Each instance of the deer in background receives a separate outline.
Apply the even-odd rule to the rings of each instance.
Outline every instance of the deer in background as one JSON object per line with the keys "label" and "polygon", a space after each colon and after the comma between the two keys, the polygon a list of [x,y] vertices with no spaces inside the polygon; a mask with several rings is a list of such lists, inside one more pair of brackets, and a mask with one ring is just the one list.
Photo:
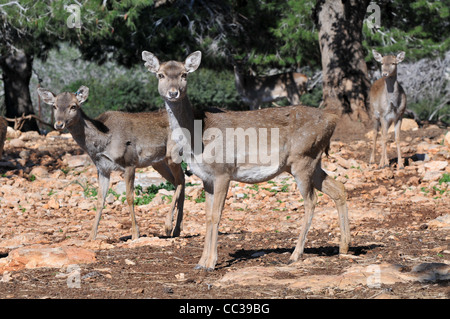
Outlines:
{"label": "deer in background", "polygon": [[[269,180],[283,172],[290,172],[295,178],[299,189],[304,199],[305,214],[302,227],[296,247],[289,260],[294,263],[303,253],[307,233],[311,223],[317,198],[314,188],[328,194],[335,202],[337,207],[341,232],[340,253],[346,253],[349,247],[350,234],[346,201],[346,193],[343,184],[328,176],[321,167],[321,155],[328,150],[331,139],[338,117],[315,108],[300,106],[294,106],[239,112],[210,113],[206,112],[204,116],[200,142],[194,138],[198,132],[198,125],[194,121],[194,112],[187,95],[187,76],[198,68],[201,60],[201,52],[197,51],[188,56],[184,62],[172,61],[160,63],[157,57],[150,52],[144,51],[142,57],[148,70],[157,75],[159,92],[164,100],[172,135],[194,174],[202,179],[205,193],[206,228],[204,249],[196,269],[214,270],[217,260],[218,228],[230,181],[236,181],[254,184]],[[242,153],[237,151],[237,147],[227,134],[230,129],[260,132],[267,128],[266,140],[275,140],[275,145],[271,143],[270,152],[275,160],[267,162],[261,159],[262,148],[251,145]],[[222,144],[218,143],[221,135],[226,137]],[[214,152],[206,153],[211,146],[215,146]],[[228,149],[229,142],[233,142],[234,148]],[[211,132],[215,132],[215,138],[211,137]],[[259,132],[260,146],[262,136]],[[227,157],[225,162],[223,156]]]}
{"label": "deer in background", "polygon": [[291,72],[268,76],[261,77],[245,75],[240,64],[235,61],[234,68],[235,82],[236,88],[244,103],[248,104],[251,110],[258,108],[261,108],[261,103],[276,101],[282,98],[286,97],[291,105],[296,105],[300,104],[300,96],[305,93],[308,79],[304,74]]}
{"label": "deer in background", "polygon": [[[38,88],[38,93],[44,102],[53,106],[55,119],[54,129],[61,130],[67,128],[80,147],[87,152],[97,168],[99,184],[99,191],[96,215],[89,240],[94,240],[97,235],[97,230],[104,205],[110,182],[110,175],[113,170],[125,170],[126,198],[132,220],[132,240],[137,239],[139,235],[139,230],[136,222],[134,210],[134,191],[135,169],[152,165],[155,170],[176,187],[175,194],[165,222],[165,231],[167,236],[179,236],[182,226],[183,208],[185,193],[185,187],[184,174],[180,164],[174,163],[169,156],[172,141],[167,140],[170,132],[166,112],[142,113],[129,113],[114,111],[105,112],[95,119],[91,119],[83,111],[80,105],[88,99],[89,89],[85,86],[81,86],[76,93],[64,92],[56,96],[51,92],[42,88]],[[176,205],[177,215],[176,226],[172,230],[172,222]]]}
{"label": "deer in background", "polygon": [[373,145],[369,163],[375,162],[376,143],[379,128],[381,124],[381,143],[382,147],[381,154],[380,167],[384,167],[389,165],[386,147],[389,126],[394,122],[395,130],[395,140],[397,148],[398,158],[398,169],[405,167],[401,156],[400,141],[400,133],[402,116],[406,108],[406,94],[397,79],[397,67],[398,63],[402,62],[405,56],[405,52],[398,53],[397,56],[391,55],[383,56],[374,49],[373,54],[376,61],[381,63],[381,69],[382,77],[372,84],[369,94],[370,104],[375,120],[375,130],[373,140]]}

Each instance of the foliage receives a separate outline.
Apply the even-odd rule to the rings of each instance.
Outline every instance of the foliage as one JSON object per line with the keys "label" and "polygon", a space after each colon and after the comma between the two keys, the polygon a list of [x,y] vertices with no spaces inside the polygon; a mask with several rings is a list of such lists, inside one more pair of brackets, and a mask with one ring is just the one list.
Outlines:
{"label": "foliage", "polygon": [[[147,77],[145,81],[139,80],[140,76],[135,78],[128,76],[128,73],[107,79],[89,78],[76,80],[62,89],[64,91],[75,92],[82,84],[90,87],[89,99],[84,103],[83,108],[88,116],[95,117],[108,110],[116,110],[133,112],[152,111],[163,107],[164,103],[157,90],[157,79],[145,70],[135,70],[135,72],[144,72]],[[233,74],[229,71],[215,71],[208,69],[200,69],[189,76],[189,96],[191,101],[195,108],[205,108],[214,107],[234,109],[238,109],[243,106],[234,86]]]}
{"label": "foliage", "polygon": [[379,52],[384,54],[393,53],[401,51],[407,51],[408,60],[412,61],[427,57],[432,57],[441,56],[450,49],[450,10],[449,1],[407,0],[385,0],[376,2],[380,7],[381,27],[370,29],[366,24],[363,29],[365,38],[363,43],[368,51],[367,61],[372,63],[373,59],[371,48],[377,48]]}

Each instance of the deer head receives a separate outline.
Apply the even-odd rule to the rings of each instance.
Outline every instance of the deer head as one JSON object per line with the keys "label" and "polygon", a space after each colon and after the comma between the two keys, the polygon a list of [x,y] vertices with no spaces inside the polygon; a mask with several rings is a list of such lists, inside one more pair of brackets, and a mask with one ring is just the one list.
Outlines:
{"label": "deer head", "polygon": [[397,64],[401,62],[402,62],[405,57],[405,52],[403,51],[397,54],[397,56],[391,55],[383,56],[375,50],[372,51],[372,52],[376,61],[381,63],[382,64],[381,71],[383,77],[389,77],[393,76],[397,74]]}
{"label": "deer head", "polygon": [[78,118],[79,114],[79,109],[81,108],[81,104],[87,100],[89,93],[89,88],[85,86],[81,86],[76,93],[64,92],[57,95],[46,89],[42,88],[38,88],[37,91],[39,95],[45,103],[53,106],[55,119],[54,128],[58,130],[62,130],[67,127],[68,127]]}
{"label": "deer head", "polygon": [[197,51],[189,55],[183,63],[175,61],[171,61],[160,63],[157,57],[153,54],[147,51],[142,51],[142,59],[147,62],[144,64],[151,73],[155,73],[158,79],[158,89],[161,96],[165,99],[172,102],[178,101],[186,95],[187,83],[187,74],[195,71],[199,67],[201,60],[201,52]]}

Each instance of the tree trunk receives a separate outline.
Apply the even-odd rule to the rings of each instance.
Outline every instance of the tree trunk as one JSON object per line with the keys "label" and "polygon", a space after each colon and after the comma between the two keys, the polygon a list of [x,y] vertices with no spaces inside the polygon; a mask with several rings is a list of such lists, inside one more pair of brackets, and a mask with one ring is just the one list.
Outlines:
{"label": "tree trunk", "polygon": [[365,122],[368,118],[368,91],[370,87],[362,42],[362,30],[363,22],[370,0],[318,0],[314,12],[319,32],[319,40],[322,59],[323,85],[323,102],[326,109],[331,110],[340,114],[349,113],[353,120],[359,119]]}
{"label": "tree trunk", "polygon": [[[6,117],[11,118],[19,117],[23,115],[34,114],[29,88],[29,85],[32,74],[32,66],[33,58],[22,51],[12,50],[5,55],[0,57],[0,65],[3,75],[4,89],[5,93]],[[25,121],[21,131],[39,131],[37,123],[35,119]]]}

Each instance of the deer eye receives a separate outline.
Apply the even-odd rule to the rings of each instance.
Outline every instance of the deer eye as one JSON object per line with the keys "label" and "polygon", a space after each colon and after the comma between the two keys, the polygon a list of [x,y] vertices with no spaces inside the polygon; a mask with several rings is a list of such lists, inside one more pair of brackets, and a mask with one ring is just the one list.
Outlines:
{"label": "deer eye", "polygon": [[160,73],[157,74],[157,75],[159,79],[163,79],[165,77],[164,74]]}
{"label": "deer eye", "polygon": [[187,73],[182,73],[181,76],[182,79],[186,79],[187,77]]}
{"label": "deer eye", "polygon": [[71,111],[75,111],[76,109],[76,105],[71,105],[70,108]]}
{"label": "deer eye", "polygon": [[57,108],[57,107],[54,103],[52,106],[55,111]]}

